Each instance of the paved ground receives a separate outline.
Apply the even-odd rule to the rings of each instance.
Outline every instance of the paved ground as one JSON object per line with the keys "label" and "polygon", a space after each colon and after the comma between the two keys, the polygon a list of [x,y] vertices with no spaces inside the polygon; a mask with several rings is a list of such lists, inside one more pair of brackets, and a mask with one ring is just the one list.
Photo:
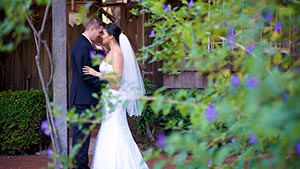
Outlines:
{"label": "paved ground", "polygon": [[[0,169],[46,169],[47,167],[48,162],[51,162],[51,159],[45,156],[37,156],[31,155],[33,156],[0,156]],[[150,169],[154,168],[153,167],[153,165],[156,160],[155,159],[153,160],[147,161],[147,163]],[[164,168],[165,169],[173,169],[176,168],[170,165],[169,165]],[[162,158],[165,158],[165,156],[162,156]]]}
{"label": "paved ground", "polygon": [[[23,156],[0,156],[0,169],[46,169],[49,161],[50,162],[51,162],[51,158],[47,157],[46,152],[47,151],[42,151],[44,152],[38,152],[37,155]],[[99,126],[97,128],[92,131],[91,136],[90,147],[89,151],[90,161],[91,161],[93,153],[94,148]],[[150,169],[152,169],[154,164],[157,159],[153,159],[148,161],[147,162],[147,163]],[[72,141],[71,143],[72,138],[72,134],[70,131],[69,136],[69,145],[72,145]],[[164,169],[174,169],[175,167],[171,165],[167,165]],[[166,159],[166,155],[163,155],[159,158]],[[139,144],[139,147],[144,150],[143,145]],[[135,140],[139,143],[143,142],[140,140]]]}
{"label": "paved ground", "polygon": [[[39,152],[38,155],[22,156],[0,156],[0,169],[46,169],[49,161],[50,162],[51,162],[51,158],[47,157],[45,152]],[[93,131],[91,139],[89,152],[90,160],[92,159],[92,156],[95,144],[97,129],[94,133]],[[153,159],[153,160],[146,161],[150,169],[152,169],[155,161],[157,161],[157,159]],[[171,165],[167,165],[164,169],[174,169],[175,167]],[[168,158],[164,155],[162,155],[161,158]],[[70,142],[69,145],[71,145],[71,140],[73,139],[69,138]]]}
{"label": "paved ground", "polygon": [[51,159],[45,156],[0,156],[0,169],[40,169],[47,168],[47,163],[50,162]]}

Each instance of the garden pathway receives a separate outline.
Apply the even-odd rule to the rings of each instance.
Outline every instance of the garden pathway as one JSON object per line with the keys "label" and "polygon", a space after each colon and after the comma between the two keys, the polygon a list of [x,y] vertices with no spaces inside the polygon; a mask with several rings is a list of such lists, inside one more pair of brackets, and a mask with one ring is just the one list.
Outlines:
{"label": "garden pathway", "polygon": [[[51,162],[51,158],[47,157],[46,153],[44,152],[39,152],[38,155],[34,155],[14,156],[0,156],[0,169],[46,169],[49,161],[50,162]],[[92,159],[92,155],[93,153],[97,130],[93,132],[92,131],[92,135],[91,139],[89,152],[90,160]],[[154,159],[147,161],[147,163],[150,169],[152,169],[155,161],[157,161],[157,159]],[[175,167],[171,165],[168,165],[163,168],[165,169],[174,169]],[[161,158],[167,158],[166,155],[161,155]],[[69,138],[70,142],[73,139]],[[68,144],[71,145],[71,142]]]}
{"label": "garden pathway", "polygon": [[[47,167],[48,162],[51,162],[51,159],[49,157],[45,156],[40,156],[32,155],[30,156],[0,156],[0,169],[46,169]],[[147,163],[150,169],[153,168],[153,165],[156,160],[157,159],[155,159],[147,161]],[[171,165],[167,165],[164,169],[174,169],[175,167]],[[165,156],[162,156],[162,158],[165,158]]]}

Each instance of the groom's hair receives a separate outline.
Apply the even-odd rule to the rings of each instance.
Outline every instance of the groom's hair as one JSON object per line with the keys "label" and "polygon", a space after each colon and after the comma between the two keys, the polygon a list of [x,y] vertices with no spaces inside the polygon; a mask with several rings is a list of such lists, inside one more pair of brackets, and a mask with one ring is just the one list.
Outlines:
{"label": "groom's hair", "polygon": [[85,25],[85,30],[88,30],[92,28],[92,27],[97,28],[101,26],[105,27],[106,24],[101,20],[99,18],[95,17],[91,18]]}

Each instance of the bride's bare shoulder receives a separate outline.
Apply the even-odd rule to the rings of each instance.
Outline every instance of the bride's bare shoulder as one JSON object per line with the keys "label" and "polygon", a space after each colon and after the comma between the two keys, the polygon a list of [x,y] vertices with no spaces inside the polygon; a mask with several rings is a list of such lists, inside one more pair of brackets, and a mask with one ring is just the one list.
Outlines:
{"label": "bride's bare shoulder", "polygon": [[113,55],[114,59],[122,59],[123,57],[122,51],[121,48],[116,48]]}

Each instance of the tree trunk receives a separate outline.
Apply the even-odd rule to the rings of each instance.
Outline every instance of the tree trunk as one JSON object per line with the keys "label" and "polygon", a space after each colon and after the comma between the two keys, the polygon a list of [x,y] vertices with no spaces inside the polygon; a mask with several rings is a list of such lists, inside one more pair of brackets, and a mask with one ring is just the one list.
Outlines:
{"label": "tree trunk", "polygon": [[59,142],[61,146],[63,155],[68,155],[68,136],[66,118],[65,118],[67,111],[67,53],[67,45],[66,40],[67,42],[66,33],[66,1],[57,0],[53,0],[52,5],[52,28],[53,32],[52,37],[52,46],[54,66],[53,87],[53,98],[55,106],[61,113],[61,118],[59,119],[60,125],[57,126],[59,138]]}

